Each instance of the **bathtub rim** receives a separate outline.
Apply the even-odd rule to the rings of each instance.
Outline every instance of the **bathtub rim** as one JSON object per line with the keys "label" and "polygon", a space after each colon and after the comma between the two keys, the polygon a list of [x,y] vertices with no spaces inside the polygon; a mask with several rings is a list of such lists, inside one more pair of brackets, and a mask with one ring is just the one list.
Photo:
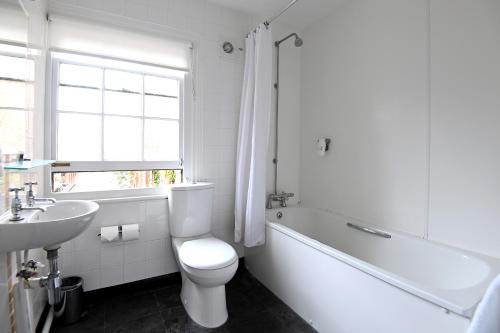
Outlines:
{"label": "bathtub rim", "polygon": [[[266,216],[266,228],[271,228],[321,252],[354,268],[359,270],[395,287],[442,308],[445,311],[449,311],[466,318],[471,319],[477,306],[489,284],[500,271],[500,260],[492,257],[429,240],[424,239],[416,236],[391,230],[387,230],[378,226],[362,223],[362,225],[375,228],[403,238],[411,238],[418,241],[427,242],[439,247],[458,252],[461,254],[478,259],[488,266],[489,272],[486,278],[480,283],[468,288],[453,290],[436,289],[405,278],[348,254],[301,233],[287,226],[275,221],[269,221]],[[341,216],[333,212],[321,209],[307,207],[300,205],[295,205],[284,208],[280,207],[267,210],[265,212],[295,209],[305,209],[316,210],[328,214]],[[450,300],[450,294],[458,295],[458,299]],[[472,296],[475,300],[471,303],[470,299]],[[342,218],[351,219],[344,216]]]}

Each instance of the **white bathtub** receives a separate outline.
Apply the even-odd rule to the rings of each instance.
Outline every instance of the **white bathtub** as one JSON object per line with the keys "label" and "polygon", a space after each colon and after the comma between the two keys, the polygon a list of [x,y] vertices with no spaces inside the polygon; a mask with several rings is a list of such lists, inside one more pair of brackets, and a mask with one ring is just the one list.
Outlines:
{"label": "white bathtub", "polygon": [[[289,208],[268,210],[266,245],[246,251],[246,266],[257,278],[320,332],[349,333],[376,332],[413,333],[450,333],[466,331],[475,308],[491,280],[500,272],[500,261],[492,258],[389,231],[391,238],[386,238],[347,227],[346,222],[361,224],[348,218],[324,211],[298,207]],[[282,213],[282,218],[278,219],[278,212]]]}

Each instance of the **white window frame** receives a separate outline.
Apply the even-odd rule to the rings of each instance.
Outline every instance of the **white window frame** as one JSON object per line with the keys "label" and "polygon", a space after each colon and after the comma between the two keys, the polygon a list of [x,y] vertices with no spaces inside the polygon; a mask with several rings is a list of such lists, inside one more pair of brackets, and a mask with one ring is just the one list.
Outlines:
{"label": "white window frame", "polygon": [[[184,156],[190,156],[186,151],[189,146],[186,142],[186,119],[192,117],[189,113],[191,102],[186,93],[192,86],[192,78],[190,73],[184,70],[178,70],[185,72],[184,78],[160,74],[147,70],[136,71],[115,66],[101,66],[78,61],[63,59],[54,56],[53,51],[49,51],[47,66],[50,72],[47,78],[47,94],[48,98],[47,105],[50,111],[45,124],[51,130],[47,131],[46,139],[50,144],[46,154],[50,159],[57,160],[57,131],[58,127],[57,118],[57,108],[59,80],[59,70],[61,64],[67,64],[122,71],[131,73],[179,80],[179,161],[57,161],[55,165],[47,169],[45,193],[59,199],[65,199],[78,198],[83,199],[112,198],[163,195],[166,191],[166,187],[101,191],[57,193],[52,191],[52,173],[57,172],[113,171],[179,169],[183,169],[183,178],[186,179],[186,162]],[[113,60],[142,65],[152,68],[161,66],[153,64],[138,63],[133,61],[118,58]],[[98,55],[86,54],[78,52],[78,55],[97,58],[110,59],[109,57],[103,57]],[[65,53],[58,50],[56,52]]]}
{"label": "white window frame", "polygon": [[[30,53],[28,53],[28,47],[24,44],[0,40],[0,44],[14,48],[11,50],[1,50],[0,55],[10,57],[22,59],[28,61],[28,60],[33,62],[33,75],[35,75],[35,71],[36,61],[35,57]],[[33,125],[31,135],[33,139],[35,135],[35,123],[37,119],[35,111],[35,107],[33,104],[31,107],[27,105],[23,108],[15,107],[0,107],[0,111],[5,110],[11,110],[17,112],[32,112]],[[31,143],[32,151],[30,152],[24,151],[25,155],[32,159],[35,154],[36,148],[34,142]],[[26,84],[32,84],[35,90],[35,81],[32,79],[25,79],[27,80],[17,81],[18,82],[23,82]]]}

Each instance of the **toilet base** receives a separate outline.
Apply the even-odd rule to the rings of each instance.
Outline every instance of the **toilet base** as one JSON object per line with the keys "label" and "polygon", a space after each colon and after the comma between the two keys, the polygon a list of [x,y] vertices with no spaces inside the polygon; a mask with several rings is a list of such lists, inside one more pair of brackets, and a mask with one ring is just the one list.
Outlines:
{"label": "toilet base", "polygon": [[185,309],[191,319],[201,326],[209,328],[215,328],[221,326],[227,321],[228,315],[226,301],[225,285],[210,287],[203,287],[194,283],[182,273],[183,279],[181,295],[181,299]]}

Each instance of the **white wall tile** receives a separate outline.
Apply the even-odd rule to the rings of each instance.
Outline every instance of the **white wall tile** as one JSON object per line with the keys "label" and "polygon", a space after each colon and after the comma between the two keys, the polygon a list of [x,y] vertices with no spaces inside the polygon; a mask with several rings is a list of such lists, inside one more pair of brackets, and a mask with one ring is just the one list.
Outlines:
{"label": "white wall tile", "polygon": [[169,237],[168,219],[163,220],[149,219],[145,224],[142,232],[143,240],[146,241],[161,239]]}
{"label": "white wall tile", "polygon": [[215,199],[215,212],[220,213],[229,213],[234,212],[234,195],[229,195],[225,196],[217,196]]}
{"label": "white wall tile", "polygon": [[74,274],[76,265],[79,263],[75,261],[75,257],[74,252],[59,252],[59,258],[58,263],[59,265],[59,269],[63,275],[64,276],[69,276]]}
{"label": "white wall tile", "polygon": [[100,247],[101,243],[100,238],[98,235],[100,232],[100,227],[95,224],[95,221],[93,221],[89,228],[73,240],[74,244],[74,250],[76,251],[90,249],[94,249]]}
{"label": "white wall tile", "polygon": [[223,229],[232,230],[234,227],[234,213],[232,212],[215,212],[214,215],[212,222],[212,230],[216,230]]}
{"label": "white wall tile", "polygon": [[[424,236],[427,213],[427,145],[428,103],[427,0],[408,0],[398,1],[382,0],[377,2],[363,1],[348,2],[324,20],[318,22],[303,32],[304,44],[302,48],[302,74],[301,155],[300,187],[302,201],[308,206],[329,209],[386,228],[396,229],[418,236]],[[319,157],[315,149],[315,140],[320,137],[332,137],[332,150],[324,157]],[[280,149],[297,149],[281,141]]]}
{"label": "white wall tile", "polygon": [[226,163],[221,163],[217,164],[217,177],[220,178],[235,178],[236,171],[235,168],[234,164],[229,162],[224,162]]}
{"label": "white wall tile", "polygon": [[102,226],[108,226],[139,223],[140,225],[145,219],[145,201],[131,201],[124,203],[101,203],[100,205],[101,207],[93,223]]}
{"label": "white wall tile", "polygon": [[83,284],[84,288],[84,291],[88,291],[97,289],[101,288],[101,271],[97,269],[95,270],[87,271],[78,273],[78,276],[82,277],[84,282]]}
{"label": "white wall tile", "polygon": [[127,263],[123,266],[124,272],[124,278],[123,282],[125,282],[125,283],[139,280],[147,278],[146,277],[146,262],[144,261],[134,261],[136,262],[131,262]]}
{"label": "white wall tile", "polygon": [[159,259],[164,258],[172,254],[171,241],[169,238],[167,240],[166,238],[164,239],[153,240],[146,243],[146,257],[148,260],[153,259]]}
{"label": "white wall tile", "polygon": [[170,7],[172,8],[169,8],[167,19],[168,25],[180,30],[186,30],[187,28],[187,16],[182,13],[182,11],[174,6]]}
{"label": "white wall tile", "polygon": [[215,147],[207,146],[205,150],[205,159],[207,163],[213,162],[214,163],[223,160],[223,155],[222,157],[223,149],[220,147]]}
{"label": "white wall tile", "polygon": [[168,214],[168,200],[151,200],[146,203],[146,221],[143,228],[143,240],[154,240],[169,237]]}
{"label": "white wall tile", "polygon": [[104,11],[117,14],[122,14],[124,13],[125,5],[125,0],[107,0],[105,1],[101,1],[101,7]]}
{"label": "white wall tile", "polygon": [[152,259],[146,261],[146,277],[152,277],[159,276],[172,273],[178,271],[177,265],[173,256],[160,259]]}
{"label": "white wall tile", "polygon": [[164,200],[150,200],[146,202],[146,216],[147,220],[154,220],[165,221],[168,225],[168,203],[167,199],[162,199]]}
{"label": "white wall tile", "polygon": [[136,1],[126,0],[124,13],[125,15],[139,20],[148,21],[149,17],[148,7],[141,3]]}
{"label": "white wall tile", "polygon": [[70,252],[74,251],[75,249],[74,239],[69,241],[68,241],[62,244],[61,243],[61,248],[59,249],[59,253]]}
{"label": "white wall tile", "polygon": [[112,246],[103,246],[100,251],[100,265],[102,270],[102,267],[110,266],[123,265],[124,261],[124,246],[122,245],[115,244]]}
{"label": "white wall tile", "polygon": [[219,124],[220,128],[233,130],[232,131],[232,135],[236,135],[238,127],[239,117],[239,113],[236,113],[237,110],[230,110],[234,107],[228,104],[227,108],[231,111],[227,112],[221,112],[219,120]]}
{"label": "white wall tile", "polygon": [[429,237],[433,240],[500,258],[500,162],[500,78],[500,2],[485,0],[470,1],[462,0],[431,1],[431,59],[432,63],[431,88],[431,173]]}
{"label": "white wall tile", "polygon": [[187,17],[186,22],[186,29],[190,32],[199,35],[203,33],[204,28],[204,24],[203,20],[199,19],[200,18]]}
{"label": "white wall tile", "polygon": [[101,288],[103,288],[123,283],[123,265],[114,265],[116,266],[111,266],[101,267],[101,278],[100,282]]}
{"label": "white wall tile", "polygon": [[78,251],[74,251],[74,272],[79,273],[94,270],[98,270],[100,266],[100,248],[95,248],[86,250]]}
{"label": "white wall tile", "polygon": [[123,245],[123,249],[124,263],[127,264],[132,262],[143,261],[146,259],[146,251],[147,243],[145,242],[137,242],[139,243],[131,244],[127,244]]}
{"label": "white wall tile", "polygon": [[215,191],[216,196],[233,196],[235,191],[235,179],[233,178],[219,178],[217,181]]}
{"label": "white wall tile", "polygon": [[[219,146],[220,144],[220,132],[212,129],[207,128],[205,131],[205,138],[204,143],[208,146]],[[213,112],[213,117],[217,118],[217,113]]]}
{"label": "white wall tile", "polygon": [[160,24],[167,24],[168,20],[168,8],[164,6],[149,6],[149,16],[148,16],[150,21]]}
{"label": "white wall tile", "polygon": [[236,131],[233,126],[233,128],[229,128],[219,129],[219,144],[225,146],[230,146],[232,147],[236,139]]}
{"label": "white wall tile", "polygon": [[236,158],[236,147],[234,146],[223,146],[225,147],[221,147],[221,156],[220,161],[223,162],[230,162],[234,163]]}

